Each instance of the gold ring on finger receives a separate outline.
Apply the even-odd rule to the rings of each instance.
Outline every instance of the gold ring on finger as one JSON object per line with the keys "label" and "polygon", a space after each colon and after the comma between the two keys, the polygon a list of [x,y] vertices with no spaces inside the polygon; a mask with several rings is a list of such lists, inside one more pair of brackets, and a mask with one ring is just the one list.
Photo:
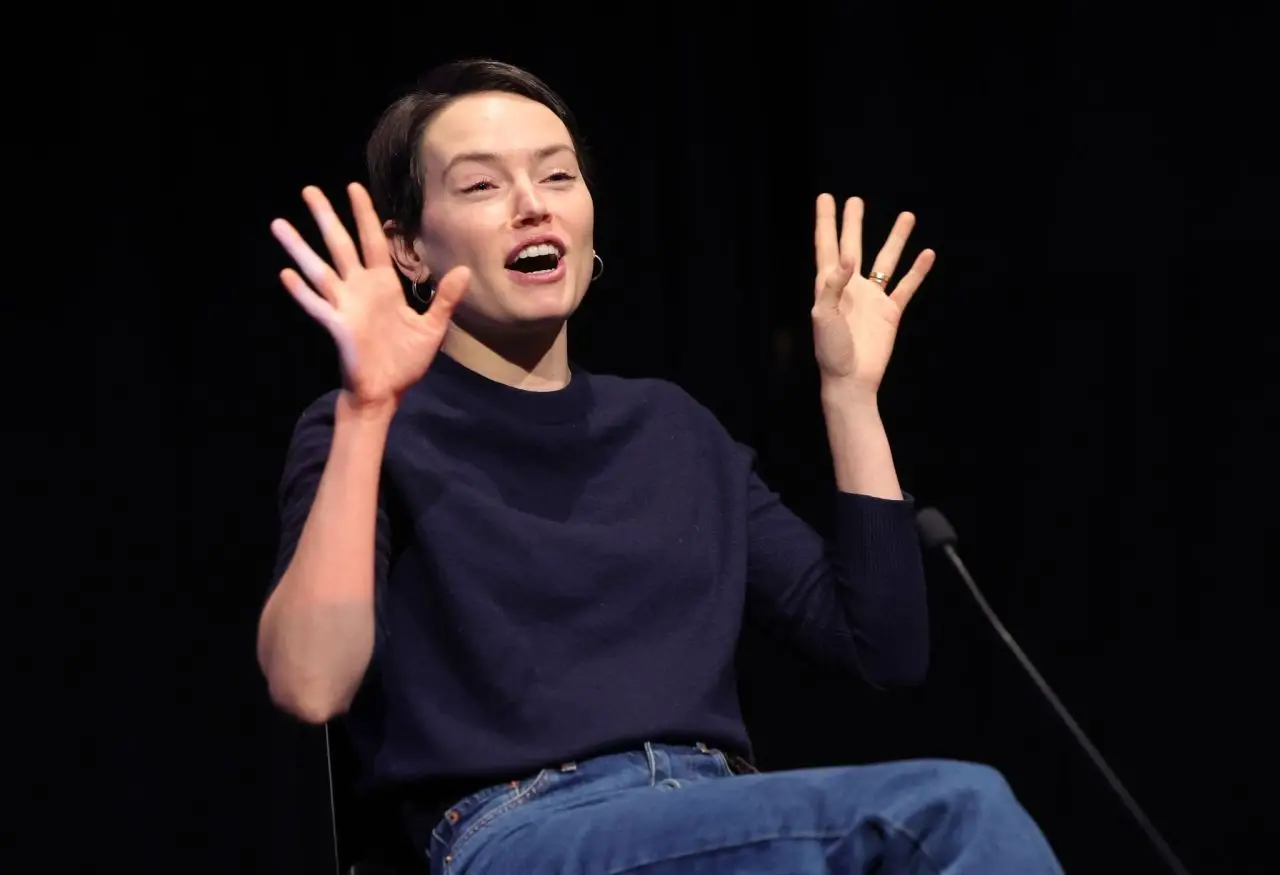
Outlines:
{"label": "gold ring on finger", "polygon": [[883,288],[887,286],[890,276],[888,273],[877,271],[872,271],[868,277],[870,281],[879,285]]}

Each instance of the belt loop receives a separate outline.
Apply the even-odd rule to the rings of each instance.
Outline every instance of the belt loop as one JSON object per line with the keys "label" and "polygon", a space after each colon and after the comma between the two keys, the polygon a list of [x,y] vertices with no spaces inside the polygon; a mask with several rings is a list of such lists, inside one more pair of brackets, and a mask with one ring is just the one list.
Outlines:
{"label": "belt loop", "polygon": [[657,765],[653,748],[651,742],[645,742],[644,747],[650,773],[650,780],[651,786],[656,785],[656,777]]}
{"label": "belt loop", "polygon": [[709,748],[703,742],[699,741],[695,745],[698,751],[705,754],[709,752]]}

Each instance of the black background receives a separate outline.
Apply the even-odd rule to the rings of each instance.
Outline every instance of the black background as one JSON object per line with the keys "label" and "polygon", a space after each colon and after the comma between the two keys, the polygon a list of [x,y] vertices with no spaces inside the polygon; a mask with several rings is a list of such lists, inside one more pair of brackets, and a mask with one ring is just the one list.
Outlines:
{"label": "black background", "polygon": [[[67,190],[46,235],[74,282],[52,300],[55,323],[88,331],[77,378],[12,417],[25,443],[16,482],[48,536],[28,545],[54,574],[14,574],[17,597],[47,607],[59,633],[20,659],[27,729],[47,755],[14,757],[37,777],[34,804],[61,812],[44,850],[56,872],[114,868],[127,857],[137,871],[331,872],[323,735],[272,712],[254,660],[254,628],[275,546],[275,488],[291,426],[304,405],[337,380],[332,346],[276,283],[285,259],[266,229],[281,214],[311,232],[298,191],[315,183],[334,196],[363,173],[363,143],[379,112],[411,80],[441,60],[485,54],[528,67],[562,93],[576,110],[596,159],[597,248],[608,266],[570,327],[572,356],[593,370],[676,379],[760,452],[768,479],[802,515],[825,527],[831,478],[809,333],[813,197],[820,191],[868,199],[867,249],[877,247],[899,209],[920,217],[910,252],[935,247],[939,263],[908,311],[881,401],[905,487],[955,521],[963,554],[1000,615],[1193,872],[1260,871],[1261,764],[1273,760],[1273,737],[1262,730],[1267,517],[1262,457],[1275,439],[1266,339],[1274,154],[1261,137],[1271,115],[1261,19],[1206,6],[1127,12],[1075,3],[1006,8],[920,2],[716,10],[682,5],[576,10],[496,6],[261,10],[237,19],[203,8],[154,32],[142,21],[104,16],[73,94],[50,104],[72,158],[49,183]],[[1139,831],[999,642],[949,569],[929,559],[936,654],[927,686],[882,698],[751,638],[744,649],[744,693],[762,766],[776,768],[927,755],[988,761],[1004,772],[1073,872],[1161,872]],[[92,395],[93,435],[83,429],[83,392]],[[87,497],[95,509],[82,517],[65,509]]]}

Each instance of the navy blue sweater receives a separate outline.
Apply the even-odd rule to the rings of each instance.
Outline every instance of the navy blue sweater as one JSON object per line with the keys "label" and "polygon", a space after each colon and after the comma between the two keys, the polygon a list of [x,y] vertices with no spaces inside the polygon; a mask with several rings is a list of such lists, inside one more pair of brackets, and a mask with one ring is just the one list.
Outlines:
{"label": "navy blue sweater", "polygon": [[[745,617],[772,625],[820,660],[847,667],[878,687],[917,683],[924,677],[928,648],[925,586],[910,502],[836,493],[836,530],[830,545],[787,509],[755,474],[753,453],[733,440],[711,413],[670,382],[597,376],[575,368],[566,389],[538,394],[494,383],[441,354],[423,380],[406,394],[391,426],[384,457],[376,553],[376,644],[372,664],[346,718],[368,786],[385,787],[421,782],[496,782],[525,776],[539,768],[649,741],[709,744],[750,757],[750,745],[737,700],[734,654]],[[282,530],[275,580],[287,567],[317,489],[333,433],[335,392],[312,404],[300,419],[288,455],[281,492]]]}

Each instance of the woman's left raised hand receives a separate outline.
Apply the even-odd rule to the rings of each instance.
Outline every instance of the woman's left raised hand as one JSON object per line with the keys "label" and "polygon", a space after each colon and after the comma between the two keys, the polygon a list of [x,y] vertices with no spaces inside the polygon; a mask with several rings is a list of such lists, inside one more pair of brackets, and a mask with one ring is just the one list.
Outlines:
{"label": "woman's left raised hand", "polygon": [[835,199],[828,193],[818,197],[815,226],[816,274],[813,313],[815,352],[824,386],[874,398],[888,365],[902,313],[935,262],[935,253],[928,249],[921,252],[908,272],[895,285],[891,280],[916,220],[911,213],[901,213],[865,277],[863,276],[862,233],[864,206],[860,198],[850,198],[845,205],[840,232],[837,238]]}

